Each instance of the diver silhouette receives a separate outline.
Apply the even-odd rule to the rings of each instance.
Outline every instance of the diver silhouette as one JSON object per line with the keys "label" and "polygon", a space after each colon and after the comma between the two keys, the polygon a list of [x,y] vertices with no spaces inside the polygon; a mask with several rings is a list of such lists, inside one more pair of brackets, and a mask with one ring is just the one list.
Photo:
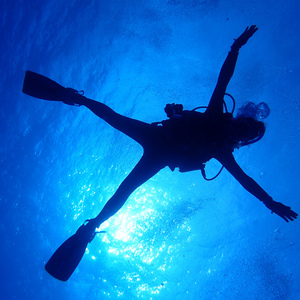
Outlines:
{"label": "diver silhouette", "polygon": [[165,167],[169,166],[173,171],[177,166],[181,172],[201,169],[204,163],[213,158],[219,161],[247,191],[264,203],[266,207],[286,221],[297,219],[297,214],[291,208],[273,200],[257,183],[242,170],[235,160],[233,154],[234,149],[258,141],[263,135],[265,131],[264,123],[253,118],[241,116],[233,118],[231,114],[223,113],[223,101],[227,86],[234,72],[239,50],[258,29],[254,24],[245,30],[234,42],[221,69],[216,86],[214,90],[208,106],[204,113],[183,110],[183,106],[179,104],[170,104],[166,106],[165,111],[170,119],[162,122],[162,126],[158,124],[150,124],[126,117],[115,112],[103,103],[97,102],[75,93],[71,90],[60,96],[65,103],[85,106],[110,125],[133,139],[143,147],[144,152],[140,160],[131,172],[121,184],[115,193],[109,200],[97,217],[91,220],[86,226],[93,230],[116,213],[123,205],[133,191]]}
{"label": "diver silhouette", "polygon": [[144,152],[142,157],[138,163],[109,200],[97,217],[89,222],[99,225],[112,216],[121,208],[133,191],[165,167],[169,166],[173,171],[177,166],[181,172],[201,169],[204,163],[213,158],[217,159],[238,181],[244,188],[261,201],[273,212],[281,217],[286,221],[297,219],[297,214],[288,207],[279,202],[274,201],[253,179],[246,175],[234,159],[233,150],[242,146],[255,142],[261,138],[265,131],[264,123],[255,119],[242,116],[235,118],[223,112],[223,101],[227,86],[234,72],[239,50],[258,29],[254,24],[245,30],[234,42],[221,69],[216,86],[214,90],[208,106],[204,113],[193,111],[184,111],[181,104],[170,104],[166,106],[165,111],[170,119],[163,122],[163,127],[158,124],[150,124],[118,114],[104,104],[85,97],[72,90],[68,90],[60,96],[64,103],[82,105],[88,108],[95,114],[110,125],[133,139],[143,147]]}
{"label": "diver silhouette", "polygon": [[253,113],[249,115],[241,114],[234,118],[231,113],[223,112],[223,101],[227,86],[233,74],[240,49],[258,29],[255,24],[245,30],[233,43],[219,74],[218,80],[206,110],[203,112],[184,110],[181,104],[169,104],[164,108],[169,119],[159,122],[150,124],[118,114],[105,104],[85,97],[82,93],[70,88],[63,88],[56,90],[55,95],[47,96],[54,92],[55,85],[47,90],[44,86],[40,89],[33,85],[24,86],[23,91],[35,97],[50,100],[61,101],[70,105],[85,106],[110,125],[139,143],[143,148],[143,155],[135,167],[125,179],[97,216],[80,227],[81,234],[89,236],[88,243],[95,237],[95,229],[120,210],[131,194],[139,187],[162,169],[168,166],[173,172],[176,167],[182,172],[197,170],[202,170],[205,163],[213,158],[219,161],[245,189],[262,202],[269,209],[287,222],[296,219],[298,214],[282,203],[274,201],[270,195],[255,181],[244,172],[234,159],[233,151],[243,146],[254,143],[261,139],[265,132],[265,124],[253,116]]}

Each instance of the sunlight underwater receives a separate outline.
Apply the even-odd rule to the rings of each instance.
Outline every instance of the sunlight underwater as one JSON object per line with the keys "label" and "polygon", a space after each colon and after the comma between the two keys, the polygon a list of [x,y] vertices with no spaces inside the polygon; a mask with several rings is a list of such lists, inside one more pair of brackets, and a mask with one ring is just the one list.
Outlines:
{"label": "sunlight underwater", "polygon": [[[66,86],[84,90],[88,97],[100,100],[122,114],[148,122],[159,121],[166,118],[163,109],[166,103],[182,103],[186,109],[207,104],[216,82],[218,73],[232,42],[248,25],[257,24],[260,30],[240,52],[235,73],[227,91],[235,96],[238,108],[247,101],[268,103],[271,109],[265,137],[258,144],[236,151],[235,157],[245,171],[262,185],[274,198],[299,211],[297,200],[299,183],[299,77],[298,37],[299,19],[295,14],[299,9],[297,1],[286,3],[263,2],[170,0],[142,1],[138,4],[133,1],[65,1],[29,2],[20,0],[13,4],[1,5],[3,14],[2,25],[3,40],[12,43],[2,50],[1,67],[7,71],[1,84],[3,96],[1,140],[5,146],[1,146],[1,187],[12,187],[1,192],[2,221],[1,228],[4,240],[2,263],[5,270],[3,292],[6,299],[285,299],[296,299],[299,294],[299,220],[287,225],[241,188],[225,170],[215,181],[205,182],[198,171],[184,174],[164,169],[135,192],[119,212],[100,227],[101,231],[89,246],[80,264],[68,282],[64,284],[53,279],[43,269],[45,263],[60,244],[71,235],[87,219],[96,215],[143,154],[141,147],[127,137],[112,129],[86,109],[34,99],[21,94],[22,80],[27,69],[43,74]],[[215,161],[207,166],[208,175],[214,175],[220,167]]]}

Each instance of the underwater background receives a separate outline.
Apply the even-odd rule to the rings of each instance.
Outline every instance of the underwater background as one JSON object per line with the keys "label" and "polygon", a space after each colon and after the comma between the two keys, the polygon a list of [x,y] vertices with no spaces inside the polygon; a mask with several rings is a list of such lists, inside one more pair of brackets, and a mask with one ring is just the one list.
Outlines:
{"label": "underwater background", "polygon": [[[87,109],[32,98],[22,93],[23,78],[27,69],[40,73],[64,85],[85,91],[86,96],[103,102],[122,114],[148,122],[165,120],[164,107],[166,103],[182,103],[186,109],[207,105],[217,80],[219,71],[233,41],[248,25],[256,24],[260,29],[240,51],[236,69],[227,91],[235,97],[238,108],[246,101],[267,102],[271,109],[264,138],[258,143],[235,152],[236,159],[246,173],[253,177],[274,199],[292,207],[296,212],[300,211],[299,196],[300,76],[299,1],[293,0],[228,0],[142,0],[138,1],[112,0],[53,0],[47,1],[3,0],[0,4],[1,55],[0,162],[0,227],[1,241],[0,264],[1,299],[199,299],[300,299],[300,220],[286,223],[246,191],[225,170],[215,181],[205,182],[200,172],[180,173],[164,169],[133,193],[121,211],[102,226],[106,233],[97,236],[88,248],[80,264],[68,282],[63,283],[51,277],[44,269],[44,265],[60,244],[76,231],[86,219],[95,217],[139,159],[143,149],[132,140],[111,128]],[[212,161],[206,166],[208,176],[215,174],[219,166]]]}

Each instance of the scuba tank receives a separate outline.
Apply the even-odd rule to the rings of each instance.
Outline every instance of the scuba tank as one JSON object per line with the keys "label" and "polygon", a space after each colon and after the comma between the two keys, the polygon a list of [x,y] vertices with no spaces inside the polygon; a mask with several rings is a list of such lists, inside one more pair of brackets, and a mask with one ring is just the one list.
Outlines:
{"label": "scuba tank", "polygon": [[[183,118],[184,113],[182,104],[177,104],[173,103],[171,104],[167,104],[164,109],[169,119],[161,122],[154,123],[152,124],[158,125],[160,124],[167,127],[169,126],[172,127],[179,125],[180,120]],[[205,163],[196,163],[195,161],[195,166],[190,168],[180,168],[180,172],[185,172],[193,170],[198,170],[200,169],[202,175],[205,180],[209,181],[213,180],[219,176],[222,171],[224,167],[222,166],[215,176],[211,178],[207,178],[205,170]],[[234,111],[235,109],[235,100],[232,95],[231,95],[227,93],[225,95],[230,97],[231,98],[233,103],[231,112],[228,111],[227,103],[226,103],[224,99],[223,102],[226,118],[231,119]],[[191,110],[191,112],[194,112],[201,109],[205,109],[208,107],[206,106],[199,106]],[[174,170],[174,168],[171,169]]]}

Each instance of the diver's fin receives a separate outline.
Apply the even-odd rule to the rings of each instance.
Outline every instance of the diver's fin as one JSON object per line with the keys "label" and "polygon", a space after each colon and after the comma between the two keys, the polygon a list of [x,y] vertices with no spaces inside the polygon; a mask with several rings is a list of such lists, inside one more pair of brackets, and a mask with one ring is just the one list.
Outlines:
{"label": "diver's fin", "polygon": [[77,232],[64,242],[56,251],[49,260],[45,266],[46,271],[55,278],[63,281],[67,281],[70,277],[80,262],[84,254],[86,249],[89,242],[91,242],[95,235],[95,230],[91,227],[83,224],[77,231]]}
{"label": "diver's fin", "polygon": [[46,271],[55,278],[63,281],[67,281],[70,277],[74,271],[81,260],[83,256],[87,246],[88,242],[86,243],[80,242],[75,233],[61,245],[52,256],[49,260],[45,266]]}
{"label": "diver's fin", "polygon": [[65,88],[56,82],[44,76],[34,72],[30,71],[26,71],[24,79],[23,87],[22,91],[26,94],[36,98],[47,100],[58,101],[62,101],[59,95],[66,90]]}

